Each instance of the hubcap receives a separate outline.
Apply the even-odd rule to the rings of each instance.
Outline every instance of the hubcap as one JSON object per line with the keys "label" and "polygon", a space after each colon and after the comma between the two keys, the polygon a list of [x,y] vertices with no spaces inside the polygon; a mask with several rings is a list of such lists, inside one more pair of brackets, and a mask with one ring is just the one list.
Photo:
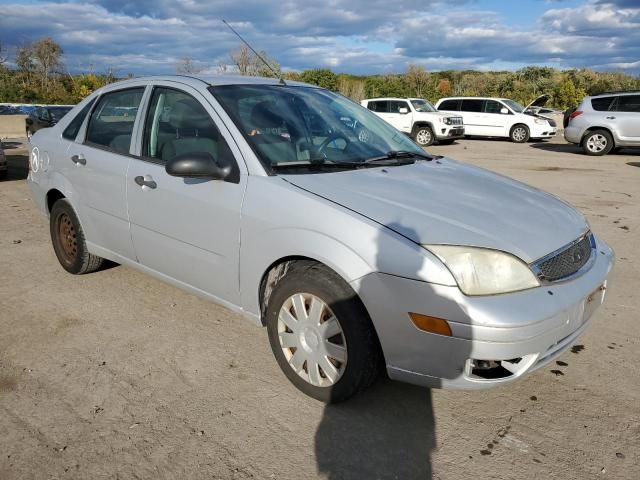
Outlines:
{"label": "hubcap", "polygon": [[523,127],[519,127],[513,130],[513,138],[518,141],[523,141],[526,136],[526,131]]}
{"label": "hubcap", "polygon": [[315,295],[306,293],[296,293],[285,301],[280,310],[278,320],[278,334],[281,347],[287,361],[293,370],[308,383],[320,387],[327,387],[336,383],[343,374],[347,361],[347,345],[342,328],[338,320],[325,302]]}
{"label": "hubcap", "polygon": [[75,260],[77,253],[77,237],[75,229],[70,217],[66,214],[61,214],[58,218],[58,242],[64,255],[69,263],[73,262]]}
{"label": "hubcap", "polygon": [[597,153],[602,152],[606,148],[607,144],[607,138],[600,134],[596,134],[591,136],[587,141],[587,147],[589,151]]}
{"label": "hubcap", "polygon": [[422,145],[430,143],[431,139],[431,132],[427,129],[423,129],[417,132],[416,138],[417,142]]}

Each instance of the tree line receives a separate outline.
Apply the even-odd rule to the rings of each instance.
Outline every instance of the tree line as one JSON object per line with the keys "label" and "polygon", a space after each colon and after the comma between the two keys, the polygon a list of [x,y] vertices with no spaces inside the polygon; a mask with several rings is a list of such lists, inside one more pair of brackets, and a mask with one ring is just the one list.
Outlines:
{"label": "tree line", "polygon": [[[323,68],[305,70],[301,72],[283,71],[278,63],[265,52],[260,52],[268,66],[242,44],[229,54],[229,63],[218,64],[214,73],[232,73],[257,76],[281,76],[286,79],[307,82],[338,92],[356,101],[379,96],[420,97],[434,101],[445,96],[490,96],[511,98],[525,104],[542,94],[550,94],[549,106],[563,109],[577,105],[584,96],[617,90],[640,90],[640,78],[619,72],[598,72],[588,69],[559,70],[551,67],[528,66],[516,71],[495,71],[491,72],[449,70],[432,72],[417,64],[410,64],[404,73],[376,75],[356,75],[339,73]],[[95,90],[119,79],[111,70],[101,73],[89,72],[75,75],[69,74],[62,63],[63,49],[53,39],[46,37],[32,43],[26,43],[15,50],[11,65],[9,52],[0,43],[0,102],[13,103],[75,104]],[[183,57],[176,66],[176,73],[193,74],[212,71],[212,67],[195,61],[189,57]]]}

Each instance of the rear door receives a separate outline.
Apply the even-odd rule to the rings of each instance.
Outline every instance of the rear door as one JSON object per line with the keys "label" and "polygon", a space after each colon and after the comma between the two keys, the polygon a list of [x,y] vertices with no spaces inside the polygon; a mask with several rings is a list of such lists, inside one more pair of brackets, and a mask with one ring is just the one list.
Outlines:
{"label": "rear door", "polygon": [[615,122],[620,140],[627,142],[631,142],[640,144],[640,95],[622,95],[617,98],[616,111],[611,113],[609,116],[616,116]]}
{"label": "rear door", "polygon": [[[223,302],[239,304],[239,272],[240,216],[243,196],[247,181],[246,170],[237,147],[207,99],[196,90],[185,85],[168,82],[154,85],[147,107],[138,153],[131,163],[127,176],[128,202],[132,236],[138,261],[147,268],[210,295]],[[232,174],[225,180],[218,180],[172,177],[165,172],[166,162],[178,155],[188,155],[208,152],[217,162],[231,162]]]}
{"label": "rear door", "polygon": [[478,136],[490,135],[487,132],[485,115],[483,112],[483,104],[484,100],[480,99],[463,99],[461,103],[460,112],[462,116],[466,135],[480,135]]}
{"label": "rear door", "polygon": [[130,148],[132,137],[139,119],[139,108],[145,89],[143,85],[104,93],[95,103],[87,121],[81,143],[77,142],[71,144],[63,161],[65,174],[72,184],[77,195],[77,199],[70,199],[75,207],[81,209],[80,214],[90,251],[99,254],[101,248],[120,256],[131,259],[135,258],[129,231],[129,223],[126,198],[127,187],[126,176],[130,158]]}

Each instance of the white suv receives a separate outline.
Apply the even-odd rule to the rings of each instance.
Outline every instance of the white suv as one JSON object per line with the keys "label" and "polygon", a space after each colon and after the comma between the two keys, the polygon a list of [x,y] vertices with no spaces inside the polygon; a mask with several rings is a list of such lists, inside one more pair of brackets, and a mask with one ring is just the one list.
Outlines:
{"label": "white suv", "polygon": [[440,99],[435,106],[439,111],[458,112],[464,118],[465,131],[466,135],[495,137],[509,137],[513,142],[522,143],[530,139],[551,138],[557,133],[555,120],[531,112],[531,107],[541,107],[549,97],[545,94],[535,100],[525,108],[517,102],[509,99],[482,97],[454,97]]}
{"label": "white suv", "polygon": [[420,146],[429,146],[435,141],[441,144],[450,144],[456,139],[463,138],[465,133],[462,117],[438,112],[431,103],[426,100],[418,98],[375,98],[362,100],[361,104],[378,115],[397,129],[410,135]]}
{"label": "white suv", "polygon": [[616,147],[640,147],[640,91],[633,92],[612,92],[590,97],[585,97],[577,109],[567,112],[564,135],[568,142],[581,145],[585,153],[589,155],[602,155],[606,154]]}

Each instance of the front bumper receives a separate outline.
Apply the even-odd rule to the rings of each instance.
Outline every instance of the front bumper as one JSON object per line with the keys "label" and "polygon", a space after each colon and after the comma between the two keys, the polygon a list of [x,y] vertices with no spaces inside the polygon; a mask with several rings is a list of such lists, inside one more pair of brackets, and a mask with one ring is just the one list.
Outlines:
{"label": "front bumper", "polygon": [[531,138],[549,138],[555,136],[557,133],[557,127],[553,127],[548,124],[546,125],[542,125],[534,124],[531,130],[530,135]]}
{"label": "front bumper", "polygon": [[[591,268],[579,277],[524,291],[490,296],[466,297],[457,287],[437,285],[380,273],[373,273],[351,283],[368,309],[381,342],[389,376],[394,379],[431,387],[462,389],[481,389],[512,381],[546,364],[564,352],[586,329],[593,313],[604,299],[607,278],[614,261],[613,252],[602,240],[597,239],[596,259]],[[499,361],[519,359],[511,374],[498,378],[481,378],[474,374],[473,365],[476,360]],[[452,337],[428,333],[417,329],[408,316],[409,311],[446,319],[452,330]]]}
{"label": "front bumper", "polygon": [[435,133],[436,139],[441,140],[449,140],[460,139],[464,137],[465,131],[464,126],[454,125],[456,126],[442,126],[435,129]]}

